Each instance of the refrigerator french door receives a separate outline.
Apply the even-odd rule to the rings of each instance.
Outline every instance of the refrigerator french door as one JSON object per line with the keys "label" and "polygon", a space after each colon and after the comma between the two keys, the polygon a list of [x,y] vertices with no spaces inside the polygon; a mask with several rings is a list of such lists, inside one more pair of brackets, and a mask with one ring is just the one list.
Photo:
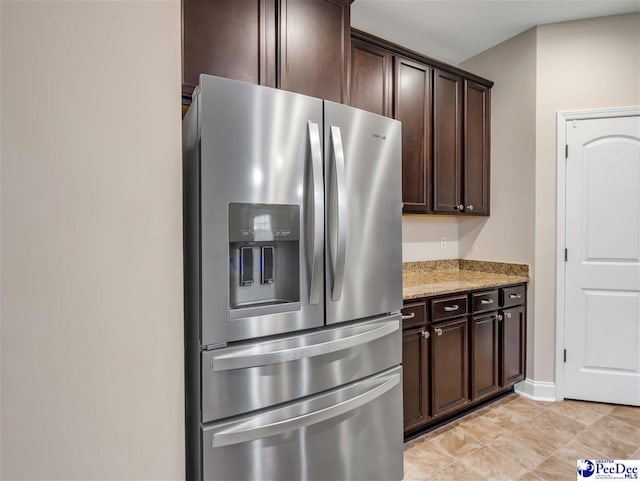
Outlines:
{"label": "refrigerator french door", "polygon": [[185,353],[187,478],[192,480],[253,479],[402,479],[401,303],[401,141],[400,122],[307,96],[202,74],[183,125],[185,284]]}
{"label": "refrigerator french door", "polygon": [[324,101],[324,130],[326,217],[326,315],[327,325],[399,311],[402,303],[401,202],[401,170],[398,165],[401,149],[401,123],[388,118],[336,103]]}
{"label": "refrigerator french door", "polygon": [[[199,152],[194,152],[200,162],[195,183],[200,189],[197,215],[200,256],[201,346],[207,346],[324,326],[324,305],[323,298],[324,214],[321,141],[324,103],[317,99],[221,78],[203,75],[195,101],[199,114],[196,121],[199,134]],[[263,279],[264,269],[271,270],[269,279]],[[264,265],[265,258],[271,262],[271,269]]]}

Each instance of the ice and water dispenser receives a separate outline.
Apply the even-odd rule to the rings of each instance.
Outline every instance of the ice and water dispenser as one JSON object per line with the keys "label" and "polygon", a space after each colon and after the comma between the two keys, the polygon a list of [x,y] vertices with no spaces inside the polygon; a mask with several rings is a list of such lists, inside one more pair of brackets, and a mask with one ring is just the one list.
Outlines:
{"label": "ice and water dispenser", "polygon": [[254,204],[230,203],[228,213],[230,318],[241,318],[296,310],[300,308],[299,255],[300,225],[300,206],[294,205]]}

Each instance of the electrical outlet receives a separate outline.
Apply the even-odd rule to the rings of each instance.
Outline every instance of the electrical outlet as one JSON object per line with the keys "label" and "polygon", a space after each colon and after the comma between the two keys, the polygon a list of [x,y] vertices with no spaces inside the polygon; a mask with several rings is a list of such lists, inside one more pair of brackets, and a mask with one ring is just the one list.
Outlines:
{"label": "electrical outlet", "polygon": [[446,249],[447,247],[447,237],[441,237],[441,249]]}

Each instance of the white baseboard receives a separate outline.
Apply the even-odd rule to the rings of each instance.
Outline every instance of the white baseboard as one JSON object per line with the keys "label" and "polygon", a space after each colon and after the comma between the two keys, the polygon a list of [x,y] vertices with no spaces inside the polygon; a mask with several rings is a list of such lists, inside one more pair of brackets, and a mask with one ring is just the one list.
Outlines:
{"label": "white baseboard", "polygon": [[527,378],[526,380],[515,385],[514,390],[518,393],[527,398],[538,401],[556,402],[556,387],[554,382],[535,381]]}

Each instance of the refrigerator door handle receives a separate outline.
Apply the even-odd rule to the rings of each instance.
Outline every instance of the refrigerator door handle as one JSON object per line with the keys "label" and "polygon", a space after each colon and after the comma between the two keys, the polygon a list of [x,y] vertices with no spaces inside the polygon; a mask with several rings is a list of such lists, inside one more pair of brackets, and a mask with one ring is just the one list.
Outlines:
{"label": "refrigerator door handle", "polygon": [[313,242],[311,250],[310,284],[309,293],[309,304],[319,304],[323,286],[322,284],[323,262],[324,222],[324,202],[323,173],[322,152],[320,140],[320,136],[318,124],[308,121],[308,127],[312,169],[313,206],[311,214],[312,218],[313,234]]}
{"label": "refrigerator door handle", "polygon": [[366,405],[390,390],[400,383],[400,373],[395,373],[381,380],[382,382],[371,389],[347,400],[309,413],[283,419],[257,426],[246,426],[250,423],[243,423],[237,426],[212,434],[212,448],[225,446],[253,441],[299,429],[337,417]]}
{"label": "refrigerator door handle", "polygon": [[286,349],[277,349],[270,352],[262,350],[257,351],[252,347],[231,353],[218,355],[211,358],[211,371],[222,371],[270,365],[323,355],[352,348],[364,344],[368,343],[388,335],[400,329],[399,316],[395,315],[385,322],[377,323],[370,329],[347,336],[310,345],[302,345]]}
{"label": "refrigerator door handle", "polygon": [[336,200],[330,203],[330,227],[331,231],[330,242],[331,264],[333,279],[331,298],[333,302],[341,299],[344,281],[347,234],[347,217],[345,167],[345,161],[340,127],[331,126],[330,132],[333,155],[333,166],[331,178],[331,191]]}

